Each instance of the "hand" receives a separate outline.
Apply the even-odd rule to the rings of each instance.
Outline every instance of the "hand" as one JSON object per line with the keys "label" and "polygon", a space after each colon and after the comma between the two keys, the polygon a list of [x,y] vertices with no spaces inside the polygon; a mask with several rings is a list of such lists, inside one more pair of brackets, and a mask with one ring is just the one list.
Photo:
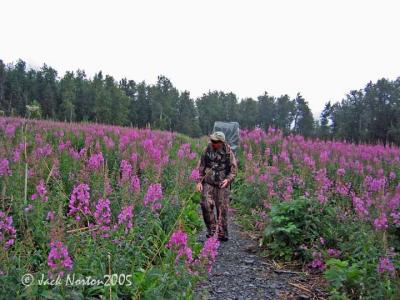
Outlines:
{"label": "hand", "polygon": [[199,183],[197,183],[196,187],[196,191],[201,192],[203,187],[201,182]]}
{"label": "hand", "polygon": [[228,179],[225,179],[221,182],[220,187],[220,188],[224,188],[228,185],[229,181]]}

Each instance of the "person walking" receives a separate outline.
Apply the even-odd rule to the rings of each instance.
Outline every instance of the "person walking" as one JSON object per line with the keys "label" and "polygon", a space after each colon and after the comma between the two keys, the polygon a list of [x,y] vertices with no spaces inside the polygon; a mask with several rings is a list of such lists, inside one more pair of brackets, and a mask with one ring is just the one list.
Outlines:
{"label": "person walking", "polygon": [[[226,142],[224,133],[219,130],[210,135],[210,142],[204,149],[197,166],[200,176],[195,189],[201,193],[201,199],[200,203],[205,224],[207,228],[207,238],[217,234],[219,241],[228,241],[228,215],[229,197],[230,191],[228,187],[237,174],[237,163],[234,153],[228,143]],[[214,207],[216,208],[217,218],[215,218]]]}

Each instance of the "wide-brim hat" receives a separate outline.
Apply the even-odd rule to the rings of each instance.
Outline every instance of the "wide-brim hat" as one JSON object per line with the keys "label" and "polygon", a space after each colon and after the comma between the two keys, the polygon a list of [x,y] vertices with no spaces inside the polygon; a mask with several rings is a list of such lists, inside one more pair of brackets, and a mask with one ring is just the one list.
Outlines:
{"label": "wide-brim hat", "polygon": [[213,141],[218,141],[225,142],[225,134],[221,131],[217,131],[215,132],[210,135],[210,139]]}

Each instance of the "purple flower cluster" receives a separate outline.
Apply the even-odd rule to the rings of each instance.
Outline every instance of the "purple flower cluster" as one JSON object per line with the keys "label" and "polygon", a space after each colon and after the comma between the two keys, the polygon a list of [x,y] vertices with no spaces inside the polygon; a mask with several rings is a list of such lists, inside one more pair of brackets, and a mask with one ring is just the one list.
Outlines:
{"label": "purple flower cluster", "polygon": [[352,199],[353,205],[357,213],[361,218],[368,215],[369,213],[367,209],[366,208],[364,201],[360,198],[356,196],[353,196]]}
{"label": "purple flower cluster", "polygon": [[183,256],[186,256],[186,263],[191,263],[193,260],[192,254],[192,250],[187,244],[187,234],[183,231],[181,230],[177,230],[171,235],[170,239],[166,245],[166,247],[171,249],[172,248],[176,250],[177,251],[177,255],[175,261],[176,262],[178,262],[179,258]]}
{"label": "purple flower cluster", "polygon": [[373,224],[376,230],[383,230],[388,228],[388,221],[385,213],[381,213],[379,217],[374,220]]}
{"label": "purple flower cluster", "polygon": [[340,168],[338,170],[337,168],[336,174],[341,177],[344,176],[346,171],[344,170],[346,169]]}
{"label": "purple flower cluster", "polygon": [[50,211],[47,213],[46,220],[49,221],[50,221],[54,220],[55,216],[55,215],[54,211]]}
{"label": "purple flower cluster", "polygon": [[331,248],[330,247],[327,251],[329,256],[332,257],[339,257],[341,255],[341,251],[337,249]]}
{"label": "purple flower cluster", "polygon": [[144,200],[144,205],[148,205],[151,204],[152,206],[151,205],[152,210],[155,210],[161,208],[161,203],[157,202],[162,199],[163,196],[161,184],[157,183],[155,183],[150,185],[145,195]]}
{"label": "purple flower cluster", "polygon": [[9,167],[9,161],[6,159],[0,159],[0,177],[3,176],[11,176],[12,174],[12,172],[10,168]]}
{"label": "purple flower cluster", "polygon": [[330,189],[331,183],[330,179],[327,177],[327,173],[326,168],[325,168],[318,170],[314,178],[318,188],[317,187],[316,194],[317,198],[321,204],[325,204],[328,200],[327,193]]}
{"label": "purple flower cluster", "polygon": [[65,270],[72,270],[73,264],[71,257],[69,255],[67,247],[63,245],[62,241],[51,241],[50,246],[51,248],[48,257],[48,265],[50,268],[49,273],[49,277],[58,276],[63,277]]}
{"label": "purple flower cluster", "polygon": [[381,257],[379,260],[378,266],[377,267],[377,271],[380,273],[387,273],[393,276],[395,275],[395,268],[393,264],[388,257]]}
{"label": "purple flower cluster", "polygon": [[325,268],[325,264],[323,260],[323,256],[321,252],[314,251],[312,254],[313,258],[313,259],[309,265],[310,267],[315,269],[324,270]]}
{"label": "purple flower cluster", "polygon": [[213,236],[209,238],[208,238],[204,244],[204,245],[199,255],[200,259],[205,259],[207,263],[207,269],[210,274],[212,270],[212,265],[215,261],[216,257],[218,253],[217,250],[219,247],[220,243],[217,238],[218,237]]}
{"label": "purple flower cluster", "polygon": [[113,140],[113,139],[106,135],[103,138],[105,144],[107,149],[109,149],[113,148],[115,144]]}
{"label": "purple flower cluster", "polygon": [[46,202],[48,201],[48,197],[46,196],[47,192],[45,183],[43,179],[41,179],[39,183],[36,187],[36,193],[32,194],[31,198],[32,200],[36,200],[38,197],[43,201],[41,202]]}
{"label": "purple flower cluster", "polygon": [[[128,233],[129,231],[133,226],[132,220],[133,218],[133,205],[128,205],[130,206],[123,207],[119,215],[118,216],[118,225],[125,225],[124,231],[126,232],[124,233]],[[116,227],[118,226],[114,226],[114,229],[118,228]]]}
{"label": "purple flower cluster", "polygon": [[97,226],[99,226],[100,231],[104,232],[105,233],[101,236],[103,237],[107,237],[109,236],[107,232],[110,230],[111,214],[110,204],[110,200],[108,199],[99,199],[96,205],[96,209],[94,213],[95,222]]}
{"label": "purple flower cluster", "polygon": [[131,181],[131,188],[133,192],[140,192],[140,180],[138,176],[137,175],[133,175],[135,176],[132,176]]}
{"label": "purple flower cluster", "polygon": [[191,152],[190,145],[189,143],[185,143],[181,145],[177,153],[178,158],[181,160],[187,157],[190,160],[194,159],[196,157],[196,153],[195,152]]}
{"label": "purple flower cluster", "polygon": [[122,160],[120,166],[120,173],[121,175],[120,184],[124,184],[126,182],[131,178],[132,174],[132,166],[128,161],[124,160]]}
{"label": "purple flower cluster", "polygon": [[81,218],[78,213],[80,212],[84,215],[89,215],[91,214],[89,206],[90,204],[90,187],[86,184],[83,183],[76,186],[74,186],[73,190],[70,196],[69,207],[69,211],[68,215],[71,216],[76,216],[74,217],[78,222]]}
{"label": "purple flower cluster", "polygon": [[52,152],[52,146],[50,144],[46,144],[42,147],[38,147],[34,150],[33,155],[34,158],[36,159],[40,159],[40,158],[49,156]]}
{"label": "purple flower cluster", "polygon": [[58,150],[61,152],[65,150],[70,148],[72,145],[71,141],[69,140],[68,139],[65,143],[62,139],[62,142],[61,140],[58,146]]}
{"label": "purple flower cluster", "polygon": [[189,180],[195,182],[197,182],[200,178],[200,174],[198,169],[196,168],[194,169],[193,169],[190,176],[189,175]]}
{"label": "purple flower cluster", "polygon": [[8,124],[5,129],[5,133],[9,139],[13,138],[16,130],[16,126],[12,124]]}
{"label": "purple flower cluster", "polygon": [[88,162],[88,166],[89,170],[98,170],[104,162],[104,158],[101,152],[100,153],[91,155]]}
{"label": "purple flower cluster", "polygon": [[2,211],[0,211],[0,244],[3,245],[4,249],[7,249],[13,245],[16,238],[16,231],[13,225],[13,221],[12,216],[6,216],[6,214]]}
{"label": "purple flower cluster", "polygon": [[135,163],[138,161],[138,157],[139,157],[137,153],[133,152],[131,154],[131,160],[134,164]]}
{"label": "purple flower cluster", "polygon": [[24,150],[25,148],[25,144],[23,141],[22,143],[18,143],[20,144],[15,148],[13,152],[13,156],[12,158],[13,162],[19,162],[21,158],[21,154]]}

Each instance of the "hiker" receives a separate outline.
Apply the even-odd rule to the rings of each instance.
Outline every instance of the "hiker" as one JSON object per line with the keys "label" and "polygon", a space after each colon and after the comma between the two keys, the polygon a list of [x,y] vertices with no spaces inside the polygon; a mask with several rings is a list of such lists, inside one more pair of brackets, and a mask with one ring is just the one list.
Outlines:
{"label": "hiker", "polygon": [[[200,203],[205,224],[207,228],[206,238],[210,237],[214,235],[218,226],[218,239],[221,241],[228,241],[228,230],[227,225],[228,213],[229,195],[230,191],[228,187],[235,177],[237,173],[237,166],[236,159],[232,150],[228,143],[226,143],[224,133],[219,130],[210,135],[210,142],[204,150],[198,163],[198,169],[200,174],[200,178],[197,184],[196,189],[202,194]],[[217,213],[217,221],[214,214],[214,206],[216,207]],[[219,225],[217,226],[219,220]]]}

